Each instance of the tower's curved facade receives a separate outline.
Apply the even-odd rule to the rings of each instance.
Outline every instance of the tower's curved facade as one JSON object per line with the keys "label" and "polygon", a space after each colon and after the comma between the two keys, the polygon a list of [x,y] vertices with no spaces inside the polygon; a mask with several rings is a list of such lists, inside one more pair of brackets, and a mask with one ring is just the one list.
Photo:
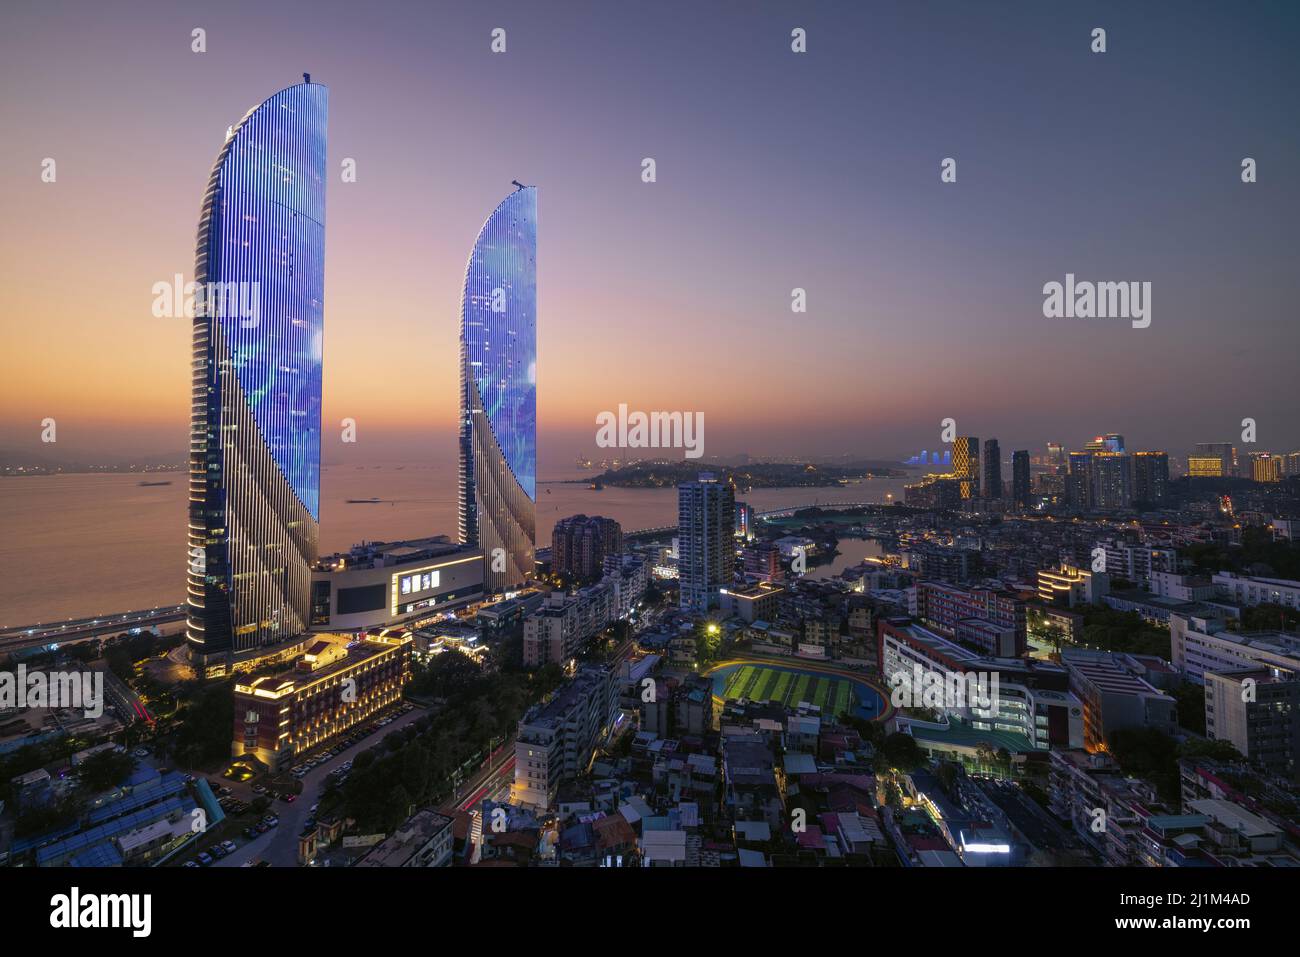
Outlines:
{"label": "tower's curved facade", "polygon": [[532,574],[535,542],[536,462],[536,187],[521,187],[507,197],[493,212],[482,227],[468,261],[462,298],[460,350],[459,527],[461,541],[483,549],[486,588],[496,591],[521,584]]}
{"label": "tower's curved facade", "polygon": [[320,464],[327,89],[309,81],[286,88],[251,110],[229,133],[212,169],[202,206],[197,238],[195,281],[203,297],[196,300],[193,341],[187,640],[197,669],[217,674],[307,632],[310,616],[310,569],[317,556]]}

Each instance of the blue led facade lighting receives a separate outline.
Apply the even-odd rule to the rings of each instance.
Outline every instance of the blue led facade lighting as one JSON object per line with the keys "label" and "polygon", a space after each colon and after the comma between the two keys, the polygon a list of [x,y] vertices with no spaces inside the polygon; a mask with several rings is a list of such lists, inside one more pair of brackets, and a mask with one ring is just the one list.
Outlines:
{"label": "blue led facade lighting", "polygon": [[459,528],[461,540],[484,550],[486,588],[496,591],[519,585],[532,575],[535,540],[536,464],[536,254],[537,224],[536,187],[519,187],[496,208],[481,229],[467,264],[461,307],[461,425],[459,441]]}
{"label": "blue led facade lighting", "polygon": [[319,524],[327,89],[307,81],[276,93],[232,127],[212,169],[201,212],[196,248],[196,317],[194,322],[187,639],[200,673],[216,674],[306,632],[310,618],[310,569],[317,556]]}

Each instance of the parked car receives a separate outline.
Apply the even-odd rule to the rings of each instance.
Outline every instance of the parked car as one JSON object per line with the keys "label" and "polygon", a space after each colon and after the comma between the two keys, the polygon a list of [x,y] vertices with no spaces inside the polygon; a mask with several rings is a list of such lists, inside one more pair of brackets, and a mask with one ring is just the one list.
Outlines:
{"label": "parked car", "polygon": [[221,847],[228,853],[233,853],[237,849],[237,845],[231,840],[222,841]]}

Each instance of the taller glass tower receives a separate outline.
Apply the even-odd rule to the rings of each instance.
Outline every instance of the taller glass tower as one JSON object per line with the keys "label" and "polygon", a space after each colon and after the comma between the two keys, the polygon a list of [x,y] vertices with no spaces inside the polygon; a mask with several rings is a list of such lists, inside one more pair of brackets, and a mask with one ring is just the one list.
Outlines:
{"label": "taller glass tower", "polygon": [[532,574],[535,542],[536,462],[536,187],[519,187],[499,204],[483,225],[469,257],[461,303],[459,478],[459,532],[461,541],[483,549],[486,589],[499,590],[520,585]]}
{"label": "taller glass tower", "polygon": [[326,156],[328,90],[305,75],[304,82],[284,89],[251,110],[229,131],[211,171],[199,219],[195,272],[197,290],[193,334],[187,638],[196,669],[202,674],[222,674],[242,661],[260,657],[307,631],[310,615],[310,570],[318,549]]}

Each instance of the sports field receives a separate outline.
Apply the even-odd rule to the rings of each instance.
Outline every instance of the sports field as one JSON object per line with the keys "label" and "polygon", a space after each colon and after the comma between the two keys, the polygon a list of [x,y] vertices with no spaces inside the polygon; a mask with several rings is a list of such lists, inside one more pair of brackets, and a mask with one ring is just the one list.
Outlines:
{"label": "sports field", "polygon": [[792,708],[803,702],[817,705],[826,714],[852,713],[858,704],[851,682],[833,677],[791,672],[759,665],[744,664],[740,666],[727,678],[722,697],[728,700],[744,698],[754,701],[775,701]]}

